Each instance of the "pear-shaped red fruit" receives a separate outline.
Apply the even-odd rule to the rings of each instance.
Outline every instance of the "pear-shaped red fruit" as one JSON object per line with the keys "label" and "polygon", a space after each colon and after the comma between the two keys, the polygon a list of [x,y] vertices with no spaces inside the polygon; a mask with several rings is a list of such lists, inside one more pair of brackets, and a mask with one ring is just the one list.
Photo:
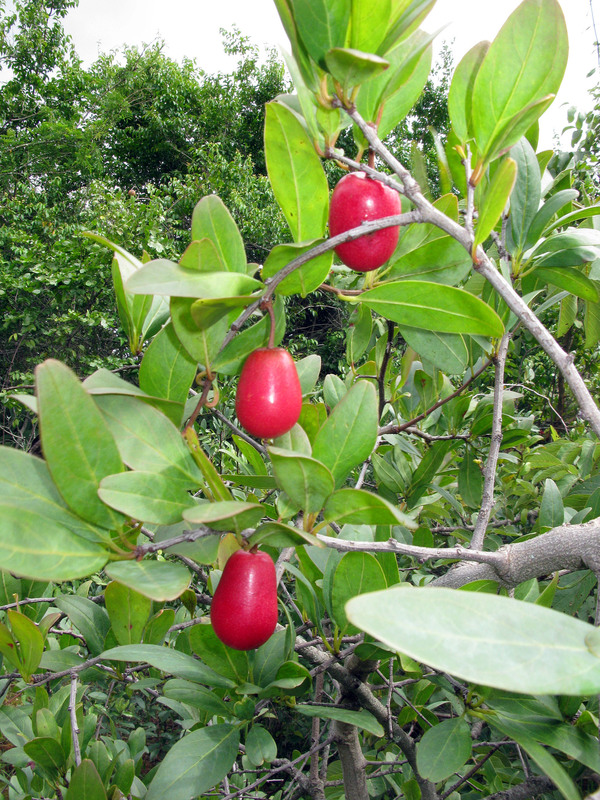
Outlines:
{"label": "pear-shaped red fruit", "polygon": [[248,433],[259,438],[272,438],[280,436],[289,431],[296,423],[300,415],[302,404],[302,392],[294,360],[288,351],[282,348],[260,348],[251,353],[244,364],[237,386],[235,407],[237,416],[241,425]]}
{"label": "pear-shaped red fruit", "polygon": [[[363,172],[355,172],[346,174],[338,183],[332,193],[329,215],[329,230],[332,237],[359,226],[364,222],[401,214],[401,202],[398,192],[378,181],[370,178]],[[399,234],[399,226],[392,226],[363,236],[355,240],[339,245],[335,251],[343,263],[356,271],[367,272],[382,266],[392,255],[397,245]]]}
{"label": "pear-shaped red fruit", "polygon": [[213,598],[210,615],[214,631],[220,640],[229,647],[239,650],[247,650],[258,648],[268,640],[275,630],[278,615],[277,598],[277,583],[274,562],[267,553],[259,551],[252,552],[240,549],[234,552],[227,561]]}

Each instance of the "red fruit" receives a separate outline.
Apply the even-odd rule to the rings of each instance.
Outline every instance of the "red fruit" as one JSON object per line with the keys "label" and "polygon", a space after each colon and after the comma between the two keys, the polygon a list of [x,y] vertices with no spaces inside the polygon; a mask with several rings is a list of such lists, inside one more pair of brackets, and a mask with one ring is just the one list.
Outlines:
{"label": "red fruit", "polygon": [[[330,235],[334,236],[361,225],[365,221],[375,220],[401,213],[401,203],[399,193],[359,171],[344,176],[335,187],[331,199],[329,215],[329,225]],[[338,246],[335,251],[343,263],[355,270],[362,272],[374,270],[386,262],[394,252],[398,241],[399,227],[393,226],[366,235],[358,239]]]}
{"label": "red fruit", "polygon": [[277,583],[274,563],[267,553],[259,551],[253,552],[240,549],[234,552],[227,561],[212,601],[210,616],[214,631],[220,640],[229,647],[239,650],[249,650],[259,647],[267,641],[275,630],[278,615],[277,600]]}
{"label": "red fruit", "polygon": [[295,364],[289,352],[282,348],[261,348],[252,352],[245,362],[238,382],[236,396],[236,414],[241,425],[251,434],[259,438],[274,438],[288,432],[297,422],[300,415],[302,403],[302,393]]}

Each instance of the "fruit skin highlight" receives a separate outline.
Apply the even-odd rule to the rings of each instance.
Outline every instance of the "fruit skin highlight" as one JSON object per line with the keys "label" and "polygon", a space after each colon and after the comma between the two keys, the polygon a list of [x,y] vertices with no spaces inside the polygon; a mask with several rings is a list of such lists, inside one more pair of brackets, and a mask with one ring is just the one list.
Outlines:
{"label": "fruit skin highlight", "polygon": [[259,647],[269,639],[275,630],[278,615],[277,600],[277,583],[274,562],[266,552],[241,550],[234,551],[227,561],[212,601],[210,615],[213,628],[218,638],[229,647],[239,650],[251,650]]}
{"label": "fruit skin highlight", "polygon": [[248,433],[259,438],[275,438],[289,431],[296,423],[300,415],[302,404],[302,392],[294,360],[288,351],[282,348],[267,348],[256,349],[248,357],[243,366],[237,386],[235,407],[237,416],[241,425]]}
{"label": "fruit skin highlight", "polygon": [[[375,220],[401,213],[401,202],[399,193],[379,181],[371,179],[363,171],[346,174],[336,185],[331,198],[329,214],[329,235],[334,236],[361,225],[365,221]],[[392,226],[366,235],[358,239],[342,244],[335,248],[335,252],[343,263],[354,270],[362,272],[372,271],[386,262],[395,250],[399,235],[399,226]]]}

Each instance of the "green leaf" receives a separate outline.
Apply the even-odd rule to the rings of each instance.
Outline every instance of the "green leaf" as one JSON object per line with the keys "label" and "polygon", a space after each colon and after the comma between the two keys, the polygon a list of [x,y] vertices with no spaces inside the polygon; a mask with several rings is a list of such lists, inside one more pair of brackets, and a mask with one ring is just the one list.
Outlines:
{"label": "green leaf", "polygon": [[55,485],[72,510],[86,520],[110,529],[120,526],[124,521],[122,517],[106,507],[99,498],[97,493],[99,484],[103,477],[122,471],[124,467],[115,442],[100,412],[75,375],[66,365],[54,360],[47,360],[36,368],[36,392],[38,400],[42,446],[47,465]]}
{"label": "green leaf", "polygon": [[26,616],[18,611],[11,609],[6,612],[13,636],[18,642],[18,650],[20,658],[20,665],[19,669],[25,681],[29,681],[29,677],[37,670],[44,650],[44,638],[38,626]]}
{"label": "green leaf", "polygon": [[326,499],[334,491],[334,478],[329,469],[318,460],[276,447],[270,447],[268,450],[277,484],[291,499],[296,504],[307,513],[317,512],[321,509]]}
{"label": "green leaf", "polygon": [[[477,73],[473,87],[472,106],[472,127],[477,147],[485,161],[496,156],[500,145],[505,148],[516,143],[544,109],[542,102],[548,95],[556,95],[566,68],[568,52],[566,24],[558,0],[524,0],[510,16],[489,48]],[[519,130],[513,124],[526,107],[541,104],[533,117],[524,121]],[[507,138],[505,134],[512,130],[512,135]]]}
{"label": "green leaf", "polygon": [[265,515],[265,508],[257,503],[231,500],[200,504],[184,511],[184,519],[188,522],[198,525],[205,525],[216,530],[234,530],[238,533],[248,527],[254,527],[259,520]]}
{"label": "green leaf", "polygon": [[[329,192],[326,178],[321,163],[305,130],[291,111],[280,103],[272,102],[266,105],[265,140],[265,155],[269,179],[275,196],[285,216],[295,241],[300,242],[322,238],[326,227],[329,201]],[[347,5],[344,0],[341,5]]]}
{"label": "green leaf", "polygon": [[369,712],[365,710],[355,711],[331,705],[316,705],[297,704],[294,709],[299,713],[305,716],[336,720],[366,731],[377,737],[381,737],[385,734],[383,728],[374,716]]}
{"label": "green leaf", "polygon": [[414,32],[423,20],[429,13],[435,4],[435,0],[403,0],[400,2],[394,2],[392,8],[391,24],[388,27],[388,33],[380,48],[380,52],[385,52],[397,42],[403,40]]}
{"label": "green leaf", "polygon": [[322,68],[326,70],[325,55],[331,48],[343,46],[350,15],[350,4],[344,0],[294,0],[293,9],[298,34],[311,57]]}
{"label": "green leaf", "polygon": [[444,332],[477,334],[489,337],[501,337],[504,328],[501,320],[493,309],[477,297],[457,288],[424,281],[403,280],[395,282],[382,284],[363,293],[359,301],[388,319],[397,323],[422,329]]}
{"label": "green leaf", "polygon": [[370,456],[376,441],[379,414],[377,396],[374,386],[366,380],[358,380],[336,406],[331,414],[319,430],[313,442],[313,457],[329,468],[337,485],[343,483],[351,469]]}
{"label": "green leaf", "polygon": [[312,392],[319,377],[322,362],[321,357],[317,354],[311,354],[296,361],[296,367],[301,387],[302,394],[305,395]]}
{"label": "green leaf", "polygon": [[333,574],[331,601],[334,620],[343,632],[357,633],[358,629],[348,623],[345,611],[345,604],[349,599],[367,592],[375,592],[386,588],[387,584],[383,570],[376,558],[371,553],[357,552],[348,552],[343,555]]}
{"label": "green leaf", "polygon": [[539,267],[531,274],[545,283],[549,283],[567,291],[576,296],[593,303],[598,302],[600,298],[597,283],[591,280],[581,272],[575,268],[569,267]]}
{"label": "green leaf", "polygon": [[392,259],[392,264],[389,275],[392,279],[407,278],[414,280],[427,280],[446,285],[454,285],[462,281],[471,270],[472,262],[470,254],[460,243],[448,236],[437,236],[423,240],[405,235],[400,241],[396,253]]}
{"label": "green leaf", "polygon": [[277,756],[277,744],[269,732],[262,726],[262,725],[254,723],[246,735],[245,743],[246,749],[246,755],[253,766],[257,767],[265,763],[270,764]]}
{"label": "green leaf", "polygon": [[478,72],[490,45],[488,41],[482,41],[469,50],[459,63],[454,72],[448,95],[448,110],[453,129],[460,142],[464,144],[471,138],[471,129],[470,124],[472,113],[472,103],[473,89]]}
{"label": "green leaf", "polygon": [[585,335],[584,348],[589,349],[594,348],[600,339],[600,303],[595,303],[585,302],[585,309],[584,325]]}
{"label": "green leaf", "polygon": [[524,247],[527,249],[535,245],[542,236],[551,220],[566,204],[571,202],[577,198],[579,193],[574,189],[567,189],[560,191],[548,198],[537,212],[530,225]]}
{"label": "green leaf", "polygon": [[153,600],[160,602],[166,602],[174,600],[182,594],[188,586],[190,581],[190,574],[187,568],[182,564],[144,559],[140,561],[114,561],[106,567],[105,571],[109,578],[126,586]]}
{"label": "green leaf", "polygon": [[564,509],[562,497],[556,484],[553,480],[548,478],[545,481],[543,494],[539,512],[538,523],[541,528],[554,528],[564,524]]}
{"label": "green leaf", "polygon": [[427,331],[416,328],[400,326],[400,333],[410,347],[425,361],[449,375],[463,375],[469,360],[469,353],[464,336],[459,334],[440,333],[435,331]]}
{"label": "green leaf", "polygon": [[108,551],[99,544],[77,535],[73,530],[53,521],[41,513],[13,506],[0,505],[0,559],[3,569],[15,575],[33,579],[57,582],[86,577],[102,568],[108,559]]}
{"label": "green leaf", "polygon": [[104,609],[100,605],[85,597],[63,594],[56,598],[55,603],[59,610],[66,614],[70,621],[81,633],[85,638],[88,649],[92,655],[97,655],[102,652],[106,636],[110,628],[110,621]]}
{"label": "green leaf", "polygon": [[220,259],[226,270],[241,273],[246,273],[246,258],[244,245],[241,235],[233,218],[221,199],[216,195],[209,195],[201,199],[194,209],[192,216],[192,240],[208,239],[213,244]]}
{"label": "green leaf", "polygon": [[102,653],[103,660],[108,660],[132,662],[145,662],[162,671],[180,678],[215,687],[231,688],[236,685],[230,679],[220,675],[197,659],[180,651],[162,646],[147,644],[138,644],[111,648]]}
{"label": "green leaf", "polygon": [[350,48],[335,47],[328,51],[325,55],[325,61],[329,72],[341,85],[345,92],[375,77],[390,67],[389,61],[370,53]]}
{"label": "green leaf", "polygon": [[205,272],[183,268],[179,264],[163,259],[156,259],[145,264],[128,279],[125,288],[134,294],[149,293],[173,297],[206,298],[218,298],[250,294],[263,287],[260,282],[244,273],[223,271]]}
{"label": "green leaf", "polygon": [[580,620],[541,606],[491,594],[464,592],[435,587],[415,589],[403,587],[351,599],[345,607],[350,622],[393,648],[421,662],[465,680],[510,691],[539,695],[544,694],[586,695],[596,693],[600,688],[600,661],[588,649],[585,638],[594,628]]}
{"label": "green leaf", "polygon": [[130,518],[142,522],[169,525],[180,521],[185,510],[196,506],[194,498],[190,495],[185,486],[172,475],[143,471],[130,471],[106,477],[101,482],[98,494],[105,503]]}
{"label": "green leaf", "polygon": [[546,267],[556,267],[577,266],[595,260],[600,257],[600,231],[593,229],[570,229],[548,237],[536,248],[533,255],[536,264]]}
{"label": "green leaf", "polygon": [[219,697],[213,690],[185,680],[179,679],[171,679],[165,683],[163,691],[166,697],[202,710],[212,715],[229,716],[231,713],[231,707]]}
{"label": "green leaf", "polygon": [[187,800],[191,797],[201,795],[211,789],[227,775],[236,758],[239,745],[239,729],[229,724],[218,724],[191,732],[173,746],[160,764],[151,782],[145,800]]}
{"label": "green leaf", "polygon": [[144,630],[152,609],[152,601],[147,597],[127,586],[113,581],[106,586],[104,594],[105,600],[105,605],[115,637],[119,645],[137,644],[141,642]]}
{"label": "green leaf", "polygon": [[472,745],[469,725],[462,717],[444,720],[428,729],[418,743],[416,748],[417,766],[419,773],[422,777],[435,783],[444,780],[460,770],[471,757]]}
{"label": "green leaf", "polygon": [[[213,564],[217,559],[218,545],[221,537],[220,534],[204,536],[192,542],[185,542],[165,548],[168,553],[172,554],[185,556],[192,559],[200,564]],[[160,526],[156,531],[154,541],[156,543],[160,543],[172,537],[182,533],[190,528],[187,522],[183,521],[173,526]]]}
{"label": "green leaf", "polygon": [[[3,506],[12,506],[16,509],[24,509],[46,520],[52,520],[60,527],[66,527],[75,534],[91,541],[97,541],[106,537],[106,532],[99,529],[72,513],[59,493],[51,477],[46,464],[43,460],[21,450],[0,445],[0,494]],[[3,520],[0,516],[0,531],[3,531]]]}
{"label": "green leaf", "polygon": [[[324,282],[330,270],[334,254],[330,251],[307,262],[289,274],[277,287],[277,294],[287,295],[300,294],[303,298],[318,288],[320,284]],[[263,266],[261,274],[263,280],[272,277],[289,264],[292,260],[310,250],[325,240],[317,239],[306,243],[276,245],[269,254]]]}
{"label": "green leaf", "polygon": [[314,535],[280,522],[268,522],[256,528],[255,532],[250,536],[248,540],[250,544],[255,545],[266,543],[270,546],[278,548],[309,544],[322,547],[321,543]]}
{"label": "green leaf", "polygon": [[339,524],[374,525],[401,525],[411,528],[415,527],[414,521],[382,497],[361,489],[345,488],[337,491],[328,498],[323,511],[323,518],[325,522],[334,521]]}
{"label": "green leaf", "polygon": [[217,636],[211,624],[197,624],[190,631],[189,640],[192,650],[210,667],[221,675],[230,679],[239,686],[248,680],[250,669],[248,655],[246,651],[235,650],[225,645]]}
{"label": "green leaf", "polygon": [[474,248],[483,243],[492,232],[503,213],[513,190],[517,176],[517,162],[511,158],[506,157],[495,172],[494,176],[482,199],[474,240]]}
{"label": "green leaf", "polygon": [[508,736],[520,745],[537,765],[552,781],[566,800],[580,800],[580,793],[567,772],[557,760],[542,746],[526,734],[519,725],[505,718],[497,717],[492,715],[490,719],[490,726],[500,731],[504,736]]}
{"label": "green leaf", "polygon": [[203,483],[203,476],[195,462],[178,429],[162,413],[135,397],[113,396],[96,396],[95,400],[118,445],[121,458],[131,469],[157,473],[191,489],[196,489]]}
{"label": "green leaf", "polygon": [[511,232],[512,239],[518,250],[523,250],[529,234],[529,230],[538,212],[541,199],[541,176],[539,164],[534,150],[524,136],[510,151],[511,158],[515,160],[517,167],[517,179],[510,200],[510,210]]}
{"label": "green leaf", "polygon": [[168,323],[154,338],[145,352],[139,371],[139,386],[148,395],[172,400],[174,404],[172,410],[168,415],[172,422],[177,426],[181,425],[183,409],[196,374],[197,364],[190,356],[175,333],[172,323]]}
{"label": "green leaf", "polygon": [[391,18],[392,6],[391,0],[354,0],[351,5],[350,47],[368,53],[376,53],[385,36]]}
{"label": "green leaf", "polygon": [[83,759],[79,765],[74,768],[66,795],[64,800],[107,800],[107,795],[103,783],[93,762],[89,759]]}
{"label": "green leaf", "polygon": [[206,329],[199,328],[191,314],[191,310],[194,305],[195,301],[189,298],[172,297],[170,303],[171,319],[176,335],[190,356],[204,367],[210,366],[221,348],[228,329],[228,317],[223,317]]}
{"label": "green leaf", "polygon": [[39,737],[31,740],[24,745],[23,748],[29,757],[48,772],[55,775],[63,768],[66,762],[66,756],[62,746],[56,739],[49,737]]}
{"label": "green leaf", "polygon": [[470,508],[479,509],[481,504],[483,489],[483,477],[480,466],[477,463],[471,447],[467,446],[465,454],[459,466],[458,473],[458,490],[465,504]]}
{"label": "green leaf", "polygon": [[235,310],[239,310],[249,305],[257,299],[257,295],[219,298],[204,298],[193,301],[189,309],[191,317],[198,330],[207,330]]}

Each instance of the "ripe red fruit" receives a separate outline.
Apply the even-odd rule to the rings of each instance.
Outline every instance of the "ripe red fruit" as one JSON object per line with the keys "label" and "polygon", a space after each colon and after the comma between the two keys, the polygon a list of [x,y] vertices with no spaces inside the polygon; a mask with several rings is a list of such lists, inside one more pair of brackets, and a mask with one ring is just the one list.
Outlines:
{"label": "ripe red fruit", "polygon": [[259,551],[253,552],[240,549],[234,552],[227,561],[212,601],[210,616],[214,631],[220,640],[229,647],[239,650],[249,650],[259,647],[267,641],[275,630],[278,615],[277,602],[277,585],[275,567],[271,558],[267,553]]}
{"label": "ripe red fruit", "polygon": [[[338,183],[332,193],[329,215],[329,225],[330,235],[334,236],[361,225],[365,221],[375,220],[401,213],[401,202],[398,192],[360,172],[346,174]],[[398,241],[399,227],[393,226],[366,235],[356,240],[339,245],[335,251],[343,263],[353,269],[362,272],[374,270],[386,262],[394,252]]]}
{"label": "ripe red fruit", "polygon": [[244,364],[237,387],[235,408],[239,423],[251,434],[259,438],[274,438],[288,432],[297,422],[300,415],[302,403],[302,393],[295,364],[289,352],[282,348],[260,348],[251,353]]}

